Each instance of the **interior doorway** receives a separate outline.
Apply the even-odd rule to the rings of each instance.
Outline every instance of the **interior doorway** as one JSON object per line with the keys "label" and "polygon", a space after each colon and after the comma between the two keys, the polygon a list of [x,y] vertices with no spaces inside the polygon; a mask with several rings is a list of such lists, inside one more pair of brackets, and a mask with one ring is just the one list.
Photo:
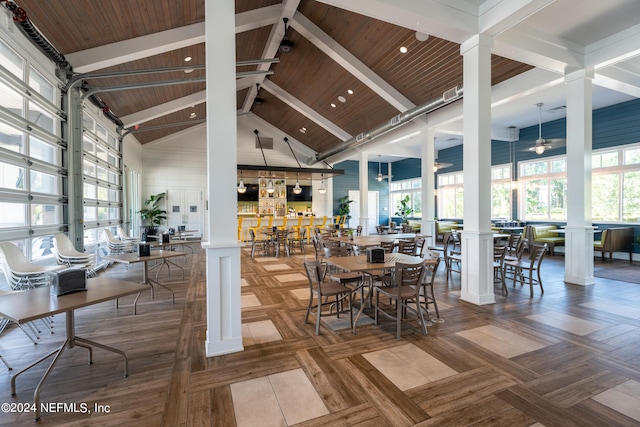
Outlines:
{"label": "interior doorway", "polygon": [[[368,234],[376,234],[376,228],[375,228],[379,221],[379,191],[368,191]],[[358,225],[360,225],[360,191],[349,190],[348,194],[349,200],[353,200],[350,211],[351,213],[351,218],[349,221],[349,227],[354,228]]]}

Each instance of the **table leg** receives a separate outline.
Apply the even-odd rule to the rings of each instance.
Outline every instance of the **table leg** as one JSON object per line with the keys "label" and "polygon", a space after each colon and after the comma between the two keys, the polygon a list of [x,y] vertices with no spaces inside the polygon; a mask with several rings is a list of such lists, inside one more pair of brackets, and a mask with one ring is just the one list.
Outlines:
{"label": "table leg", "polygon": [[365,306],[365,300],[366,300],[370,301],[371,295],[372,297],[373,285],[373,276],[369,274],[369,289],[366,296],[361,302],[361,306],[354,320],[352,333],[356,336],[356,328],[357,322],[363,311]]}
{"label": "table leg", "polygon": [[[154,297],[154,284],[163,288],[167,290],[171,293],[172,297],[172,304],[175,304],[175,295],[173,290],[166,286],[156,281],[152,281],[152,280],[148,278],[147,264],[146,260],[143,264],[144,264],[143,275],[143,283],[148,284],[151,288],[151,292],[152,300]],[[137,302],[137,297],[136,300]]]}
{"label": "table leg", "polygon": [[49,366],[46,370],[34,391],[35,421],[40,421],[40,394],[45,383],[66,347],[72,348],[76,345],[89,349],[89,363],[92,364],[92,347],[96,347],[122,355],[124,359],[124,378],[128,377],[128,357],[124,351],[108,346],[83,338],[75,336],[75,323],[73,310],[65,313],[67,322],[66,327],[67,337],[61,346],[20,370],[11,377],[11,395],[16,397],[16,380],[18,376],[52,356],[54,356]]}

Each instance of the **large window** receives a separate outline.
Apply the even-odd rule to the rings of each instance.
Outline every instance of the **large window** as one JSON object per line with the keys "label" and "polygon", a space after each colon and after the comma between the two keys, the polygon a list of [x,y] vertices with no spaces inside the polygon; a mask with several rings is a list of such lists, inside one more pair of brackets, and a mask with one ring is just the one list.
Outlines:
{"label": "large window", "polygon": [[[445,174],[438,174],[438,210],[440,218],[453,219],[462,219],[464,212],[464,184],[462,171],[453,173]],[[511,207],[512,205],[511,188],[512,184],[511,169],[511,164],[492,166],[491,173],[492,178],[491,185],[492,200],[491,213],[493,219],[511,219],[512,211]]]}
{"label": "large window", "polygon": [[412,218],[422,218],[422,179],[420,178],[397,181],[393,181],[390,183],[391,209],[392,216],[397,216],[396,213],[400,204],[400,200],[405,199],[408,195],[409,199],[409,205],[413,212],[410,216]]}
{"label": "large window", "polygon": [[32,56],[10,42],[5,41],[4,34],[0,34],[0,66],[9,72],[0,85],[0,240],[15,242],[28,258],[35,261],[46,258],[52,258],[51,247],[52,235],[63,226],[62,210],[64,201],[63,180],[65,173],[62,160],[61,135],[61,112],[58,106],[60,95],[58,87],[62,85],[55,76],[53,64],[50,69],[44,69]]}
{"label": "large window", "polygon": [[443,218],[452,219],[456,218],[463,219],[463,203],[464,189],[463,172],[455,172],[457,173],[441,174],[438,175],[438,187],[437,191],[438,203],[438,217]]}
{"label": "large window", "polygon": [[520,189],[522,193],[520,210],[523,221],[566,221],[567,210],[566,197],[567,190],[566,169],[566,157],[551,157],[520,163]]}
{"label": "large window", "polygon": [[632,223],[640,223],[640,145],[630,145],[613,149],[593,151],[592,160],[592,215],[593,221],[601,222]]}
{"label": "large window", "polygon": [[120,224],[122,213],[122,184],[121,155],[117,138],[106,129],[94,116],[91,108],[85,108],[83,118],[83,197],[84,243],[86,247],[92,247],[101,241],[103,228]]}

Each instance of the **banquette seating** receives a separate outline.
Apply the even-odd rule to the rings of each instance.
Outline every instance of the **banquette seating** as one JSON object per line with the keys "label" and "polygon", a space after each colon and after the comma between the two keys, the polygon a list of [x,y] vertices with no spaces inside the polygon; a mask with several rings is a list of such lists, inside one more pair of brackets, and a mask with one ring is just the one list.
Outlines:
{"label": "banquette seating", "polygon": [[564,236],[553,231],[558,229],[558,226],[554,225],[528,225],[525,229],[525,236],[531,246],[537,244],[541,245],[546,243],[549,249],[549,254],[553,256],[555,246],[563,246],[565,242]]}
{"label": "banquette seating", "polygon": [[436,227],[436,240],[444,240],[444,235],[451,232],[453,230],[457,230],[459,224],[454,221],[437,221],[435,225]]}
{"label": "banquette seating", "polygon": [[629,260],[631,263],[632,259],[634,236],[634,231],[633,227],[617,227],[603,230],[599,240],[594,241],[594,252],[601,252],[601,256],[604,260],[605,253],[609,253],[609,262],[612,262],[613,252],[629,252]]}

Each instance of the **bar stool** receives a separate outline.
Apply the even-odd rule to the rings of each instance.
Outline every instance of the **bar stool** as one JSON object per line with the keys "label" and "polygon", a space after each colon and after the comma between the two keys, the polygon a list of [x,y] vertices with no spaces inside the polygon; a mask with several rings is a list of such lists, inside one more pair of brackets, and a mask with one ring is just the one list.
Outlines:
{"label": "bar stool", "polygon": [[254,234],[255,235],[257,236],[259,234],[259,230],[261,226],[262,218],[263,217],[259,216],[257,218],[257,223],[255,227],[249,227],[248,230],[252,230]]}
{"label": "bar stool", "polygon": [[306,230],[307,239],[307,243],[310,243],[310,241],[314,224],[315,216],[310,216],[309,225],[305,226]]}
{"label": "bar stool", "polygon": [[283,218],[282,225],[278,226],[277,228],[280,230],[286,230],[287,228],[287,216],[284,216]]}
{"label": "bar stool", "polygon": [[239,217],[238,218],[237,235],[237,239],[240,241],[244,241],[243,228],[243,217],[241,216]]}
{"label": "bar stool", "polygon": [[296,238],[300,238],[300,231],[302,227],[303,217],[304,216],[298,215],[298,218],[297,225],[293,226],[292,229],[296,234],[295,233]]}

